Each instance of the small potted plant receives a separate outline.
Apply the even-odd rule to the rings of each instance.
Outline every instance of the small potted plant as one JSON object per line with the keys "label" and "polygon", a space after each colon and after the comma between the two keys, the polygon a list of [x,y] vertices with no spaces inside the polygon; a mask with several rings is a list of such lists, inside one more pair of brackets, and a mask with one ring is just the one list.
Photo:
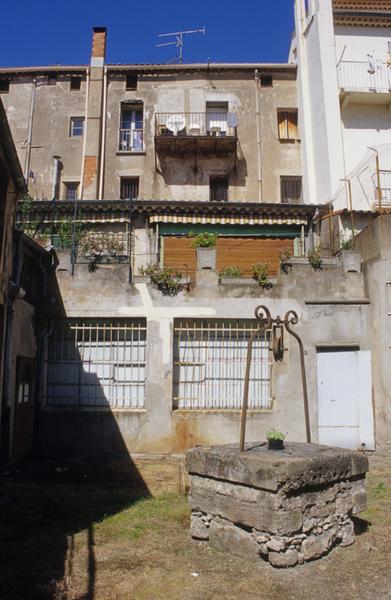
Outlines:
{"label": "small potted plant", "polygon": [[320,248],[318,245],[308,252],[308,262],[313,269],[316,270],[320,270],[322,267],[322,260],[320,252]]}
{"label": "small potted plant", "polygon": [[341,262],[345,272],[361,272],[361,257],[360,252],[354,249],[354,240],[353,236],[346,237],[343,231],[339,237],[340,251]]}
{"label": "small potted plant", "polygon": [[259,286],[267,289],[272,287],[272,283],[269,277],[268,272],[268,267],[269,267],[268,263],[258,262],[252,266],[253,275],[253,279],[259,284]]}
{"label": "small potted plant", "polygon": [[275,429],[271,429],[273,430],[268,431],[266,435],[266,436],[268,443],[268,448],[274,450],[280,450],[284,449],[284,443],[285,435],[281,432]]}
{"label": "small potted plant", "polygon": [[209,232],[201,233],[195,236],[191,231],[188,237],[194,237],[192,244],[192,248],[196,249],[197,255],[197,269],[210,269],[215,270],[216,266],[216,245],[218,234],[210,233]]}
{"label": "small potted plant", "polygon": [[291,261],[292,255],[292,249],[289,247],[285,247],[281,249],[279,254],[281,269],[284,273],[288,273],[289,270],[292,269],[292,265]]}

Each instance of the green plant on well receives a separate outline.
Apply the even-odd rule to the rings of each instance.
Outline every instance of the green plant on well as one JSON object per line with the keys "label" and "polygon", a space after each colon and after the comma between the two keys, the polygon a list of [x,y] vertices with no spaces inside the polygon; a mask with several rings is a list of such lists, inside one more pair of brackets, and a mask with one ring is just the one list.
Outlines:
{"label": "green plant on well", "polygon": [[213,233],[206,232],[195,235],[191,230],[187,236],[193,238],[194,238],[192,242],[191,247],[195,249],[200,248],[207,248],[216,246],[218,235]]}
{"label": "green plant on well", "polygon": [[267,440],[279,440],[283,441],[285,439],[285,435],[281,432],[275,429],[271,429],[271,430],[267,432],[266,436]]}
{"label": "green plant on well", "polygon": [[268,288],[272,287],[272,283],[269,277],[268,272],[269,264],[262,262],[258,262],[252,266],[253,278],[260,286],[264,288]]}
{"label": "green plant on well", "polygon": [[145,267],[139,267],[139,274],[150,276],[152,284],[156,286],[163,295],[172,296],[176,296],[181,291],[182,287],[180,281],[182,277],[182,273],[176,269],[171,267],[164,267],[162,268],[156,265],[148,265]]}
{"label": "green plant on well", "polygon": [[230,265],[228,266],[227,266],[220,272],[220,276],[223,277],[240,277],[242,276],[242,272],[238,266]]}
{"label": "green plant on well", "polygon": [[317,270],[321,269],[322,264],[322,260],[319,246],[316,246],[316,247],[309,251],[308,254],[308,262],[311,266],[313,269]]}

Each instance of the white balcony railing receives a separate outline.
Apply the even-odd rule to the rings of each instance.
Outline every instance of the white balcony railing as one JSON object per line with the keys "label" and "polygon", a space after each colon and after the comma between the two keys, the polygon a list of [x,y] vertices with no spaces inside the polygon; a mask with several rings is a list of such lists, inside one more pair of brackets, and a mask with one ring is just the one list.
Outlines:
{"label": "white balcony railing", "polygon": [[368,62],[348,61],[343,61],[337,66],[339,87],[347,91],[370,92],[385,93],[391,91],[391,67],[384,63],[379,63],[372,68]]}
{"label": "white balcony railing", "polygon": [[120,129],[119,136],[119,151],[132,151],[136,152],[143,151],[144,147],[143,133],[143,129]]}

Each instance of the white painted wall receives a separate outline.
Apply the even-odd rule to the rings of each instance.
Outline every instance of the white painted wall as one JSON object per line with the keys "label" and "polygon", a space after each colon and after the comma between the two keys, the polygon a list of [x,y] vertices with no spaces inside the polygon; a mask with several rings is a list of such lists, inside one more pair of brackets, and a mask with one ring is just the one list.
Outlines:
{"label": "white painted wall", "polygon": [[344,50],[343,61],[366,61],[368,53],[374,52],[375,57],[383,62],[386,62],[387,42],[391,40],[391,32],[389,28],[381,28],[353,27],[347,27],[335,26],[335,40],[337,63],[340,59]]}

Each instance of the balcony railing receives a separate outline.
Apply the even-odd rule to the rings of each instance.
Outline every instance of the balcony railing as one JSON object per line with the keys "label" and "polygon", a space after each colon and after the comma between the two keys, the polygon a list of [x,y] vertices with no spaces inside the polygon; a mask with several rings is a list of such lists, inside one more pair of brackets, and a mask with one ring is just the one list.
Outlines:
{"label": "balcony railing", "polygon": [[155,137],[213,137],[217,138],[222,137],[236,137],[237,133],[237,117],[236,113],[228,112],[210,112],[202,113],[194,112],[190,113],[184,112],[179,112],[175,113],[157,113],[155,119]]}
{"label": "balcony railing", "polygon": [[143,151],[144,147],[144,133],[143,129],[120,129],[119,134],[119,150],[124,152],[129,151],[138,152]]}
{"label": "balcony railing", "polygon": [[342,61],[338,66],[338,75],[339,87],[347,91],[367,92],[388,93],[391,89],[391,67],[384,63],[375,64],[372,68],[369,62],[347,61]]}

